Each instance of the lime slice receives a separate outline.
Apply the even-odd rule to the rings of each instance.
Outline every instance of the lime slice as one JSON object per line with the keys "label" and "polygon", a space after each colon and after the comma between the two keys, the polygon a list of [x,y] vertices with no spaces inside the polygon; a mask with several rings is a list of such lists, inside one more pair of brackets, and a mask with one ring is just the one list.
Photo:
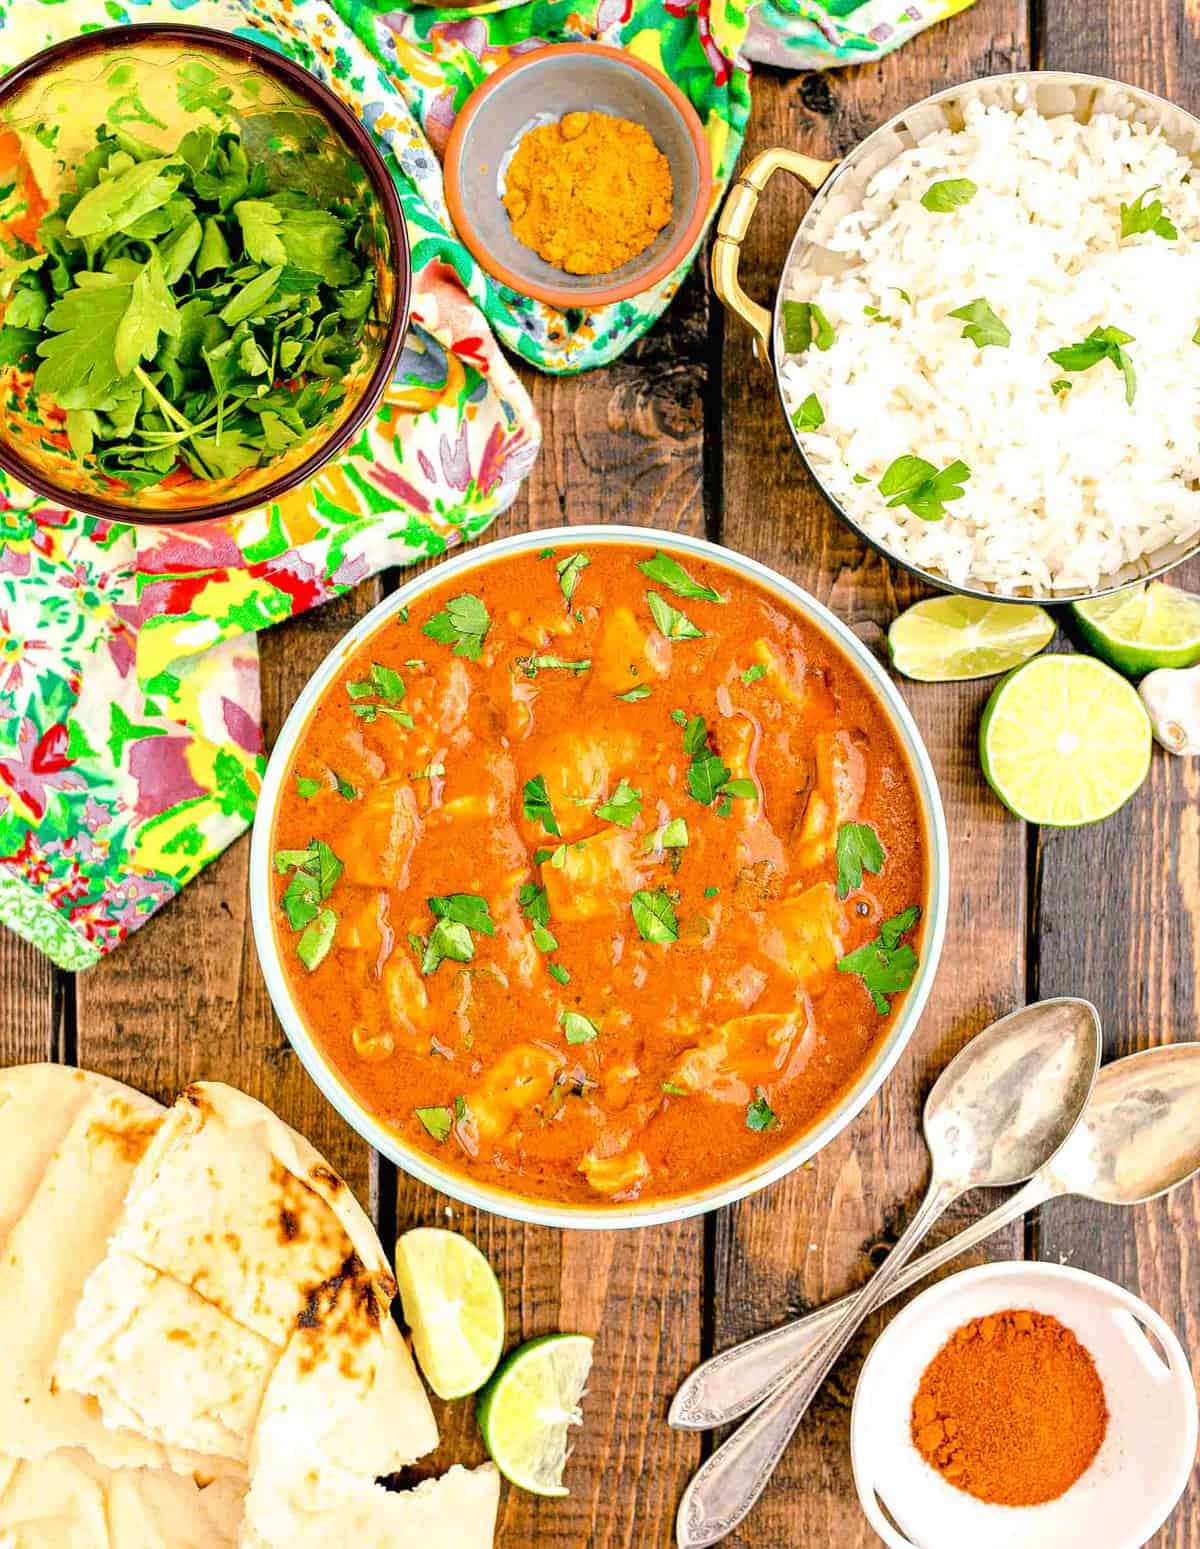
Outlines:
{"label": "lime slice", "polygon": [[1018,816],[1030,822],[1052,826],[1076,826],[1106,818],[1126,802],[1142,784],[1150,767],[1151,724],[1135,688],[1115,672],[1089,656],[1054,654],[1032,661],[1010,674],[993,691],[982,720],[979,740],[984,774],[997,795]]}
{"label": "lime slice", "polygon": [[893,621],[888,634],[889,655],[897,671],[911,679],[936,682],[969,680],[1002,673],[1016,667],[1041,651],[1054,636],[1056,625],[1045,609],[1031,605],[996,603],[954,596],[942,596],[916,603]]}
{"label": "lime slice", "polygon": [[405,1319],[410,1328],[417,1360],[432,1389],[443,1399],[459,1398],[477,1391],[493,1373],[502,1352],[505,1332],[504,1304],[499,1284],[486,1258],[468,1239],[452,1231],[421,1227],[401,1235],[396,1246],[396,1274]]}
{"label": "lime slice", "polygon": [[485,1444],[498,1469],[514,1484],[537,1495],[559,1497],[569,1494],[561,1479],[569,1451],[568,1441],[569,1427],[583,1423],[580,1406],[591,1367],[593,1340],[583,1335],[555,1334],[530,1341],[509,1356],[477,1402],[477,1418]]}
{"label": "lime slice", "polygon": [[1093,652],[1129,677],[1140,677],[1158,668],[1190,666],[1200,660],[1200,597],[1158,582],[1071,606],[1083,639]]}

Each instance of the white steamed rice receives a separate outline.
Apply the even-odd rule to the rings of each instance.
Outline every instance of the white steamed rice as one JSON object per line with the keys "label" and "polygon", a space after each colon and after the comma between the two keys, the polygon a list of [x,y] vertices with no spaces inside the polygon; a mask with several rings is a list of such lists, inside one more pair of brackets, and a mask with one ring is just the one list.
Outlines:
{"label": "white steamed rice", "polygon": [[[1157,130],[1104,113],[1085,123],[975,104],[967,109],[963,130],[935,132],[882,168],[869,184],[863,207],[828,223],[820,245],[856,260],[841,274],[821,276],[801,266],[785,278],[785,296],[818,303],[837,333],[832,347],[785,357],[780,378],[790,413],[814,392],[826,418],[821,428],[803,435],[804,448],[829,491],[871,536],[904,559],[958,583],[1033,594],[1096,586],[1104,576],[1169,542],[1200,533],[1200,306],[1200,196],[1191,165]],[[964,497],[947,505],[944,520],[928,521],[902,507],[890,509],[876,486],[892,460],[907,452],[942,467],[959,458],[971,469]],[[1123,375],[1109,362],[1068,374],[1047,355],[1110,324],[1133,336],[1126,348],[1138,374],[1135,400],[1127,407]],[[1011,331],[1011,346],[977,348],[948,313],[983,296]],[[1120,208],[1151,188],[1179,232],[1176,242],[1148,233],[1121,239]],[[952,213],[930,213],[919,201],[932,182],[968,178],[980,191]],[[1062,377],[1073,386],[1057,397],[1050,384]],[[877,308],[895,323],[870,318],[865,307]]]}

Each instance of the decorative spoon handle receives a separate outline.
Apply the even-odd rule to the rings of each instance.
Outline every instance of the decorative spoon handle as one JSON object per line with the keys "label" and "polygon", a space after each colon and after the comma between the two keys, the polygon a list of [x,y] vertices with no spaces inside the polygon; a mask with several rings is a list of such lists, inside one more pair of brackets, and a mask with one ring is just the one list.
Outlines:
{"label": "decorative spoon handle", "polygon": [[[789,1379],[854,1300],[854,1292],[794,1320],[727,1349],[702,1364],[683,1381],[672,1403],[668,1418],[673,1427],[688,1430],[708,1430],[732,1422],[749,1412]],[[889,1298],[911,1288],[933,1272],[1053,1197],[1056,1191],[1048,1182],[1036,1176],[1013,1196],[961,1232],[905,1267],[890,1287]]]}
{"label": "decorative spoon handle", "polygon": [[887,1297],[901,1269],[932,1226],[960,1191],[935,1179],[918,1211],[878,1272],[851,1300],[841,1317],[795,1372],[701,1467],[686,1489],[677,1514],[676,1537],[680,1549],[702,1549],[723,1539],[745,1518],[761,1494],[800,1421],[829,1372],[866,1317]]}

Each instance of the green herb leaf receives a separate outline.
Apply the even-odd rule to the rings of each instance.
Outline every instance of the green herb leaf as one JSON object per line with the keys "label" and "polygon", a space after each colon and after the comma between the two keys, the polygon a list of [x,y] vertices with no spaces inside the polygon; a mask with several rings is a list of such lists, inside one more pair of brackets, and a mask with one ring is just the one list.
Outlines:
{"label": "green herb leaf", "polygon": [[638,569],[652,581],[663,586],[676,595],[686,598],[705,600],[720,603],[725,600],[719,592],[694,580],[676,559],[660,551],[656,551],[652,558],[638,563]]}
{"label": "green herb leaf", "polygon": [[414,1109],[415,1115],[433,1139],[443,1144],[449,1138],[454,1122],[453,1111],[447,1106],[434,1106]]}
{"label": "green herb leaf", "polygon": [[517,659],[516,665],[532,680],[540,670],[564,670],[575,675],[589,670],[592,664],[590,659],[569,660],[553,654],[533,654],[529,656]]}
{"label": "green herb leaf", "polygon": [[467,924],[454,922],[446,918],[440,918],[436,922],[425,945],[420,971],[425,975],[434,973],[442,961],[471,962],[474,956],[474,944]]}
{"label": "green herb leaf", "polygon": [[298,795],[303,798],[311,798],[327,788],[326,782],[320,780],[296,775],[296,783]]}
{"label": "green herb leaf", "polygon": [[754,663],[741,674],[742,684],[749,685],[763,678],[766,674],[766,667],[761,663]]}
{"label": "green herb leaf", "polygon": [[563,597],[569,607],[583,571],[590,563],[590,557],[584,553],[575,553],[560,560],[555,567]]}
{"label": "green herb leaf", "polygon": [[1142,192],[1133,203],[1126,205],[1123,201],[1120,205],[1120,231],[1122,239],[1137,234],[1149,232],[1169,241],[1178,239],[1178,230],[1166,215],[1160,199],[1149,200],[1149,195],[1154,192],[1153,187]]}
{"label": "green herb leaf", "polygon": [[794,426],[798,431],[803,432],[819,429],[825,422],[825,415],[815,393],[810,393],[792,416]]}
{"label": "green herb leaf", "polygon": [[883,847],[874,828],[868,824],[844,823],[839,828],[836,841],[837,897],[844,900],[850,892],[862,887],[864,871],[877,875],[881,872],[885,856]]}
{"label": "green herb leaf", "polygon": [[1084,371],[1108,359],[1123,375],[1125,383],[1125,400],[1128,406],[1133,403],[1136,391],[1136,377],[1132,361],[1122,346],[1134,340],[1132,336],[1113,326],[1102,326],[1095,329],[1081,342],[1050,352],[1049,358],[1068,372]]}
{"label": "green herb leaf", "polygon": [[340,775],[336,771],[332,771],[337,792],[345,799],[349,801],[357,799],[358,792],[355,786]]}
{"label": "green herb leaf", "polygon": [[881,925],[877,938],[852,952],[837,963],[838,971],[860,975],[878,1013],[885,1016],[891,1009],[888,996],[907,990],[911,985],[918,966],[918,956],[910,944],[901,942],[902,937],[919,921],[921,910],[916,906],[912,906]]}
{"label": "green herb leaf", "polygon": [[639,684],[616,696],[618,700],[629,703],[637,702],[649,697],[652,692],[651,686],[646,684]]}
{"label": "green herb leaf", "polygon": [[487,900],[481,896],[467,893],[457,893],[449,895],[432,896],[427,899],[428,905],[435,918],[463,925],[476,932],[490,936],[495,936],[495,925],[491,918]]}
{"label": "green herb leaf", "polygon": [[947,213],[966,205],[972,201],[978,192],[978,186],[970,180],[961,178],[937,181],[930,185],[921,198],[921,203],[924,208],[934,213]]}
{"label": "green herb leaf", "polygon": [[518,893],[518,905],[529,920],[543,926],[548,926],[550,917],[548,894],[544,886],[531,882],[521,886]]}
{"label": "green herb leaf", "polygon": [[782,317],[785,349],[787,353],[803,353],[813,342],[820,351],[827,351],[835,341],[835,331],[820,307],[814,303],[785,300],[782,305]]}
{"label": "green herb leaf", "polygon": [[450,600],[444,610],[433,617],[423,627],[423,633],[436,641],[454,645],[453,654],[478,660],[491,622],[486,606],[478,596],[467,593]]}
{"label": "green herb leaf", "polygon": [[982,349],[988,346],[1007,347],[1011,344],[1011,332],[984,298],[979,298],[949,313],[950,317],[963,321],[965,325],[961,335]]}
{"label": "green herb leaf", "polygon": [[641,793],[633,787],[626,779],[622,778],[613,794],[595,809],[595,816],[601,820],[626,828],[631,827],[641,810]]}
{"label": "green herb leaf", "polygon": [[599,1031],[596,1025],[587,1017],[575,1011],[563,1011],[560,1015],[560,1021],[568,1044],[577,1045],[598,1039]]}
{"label": "green herb leaf", "polygon": [[689,844],[689,833],[685,818],[675,818],[670,820],[662,827],[643,839],[643,849],[647,852],[686,848]]}
{"label": "green herb leaf", "polygon": [[667,602],[655,591],[646,592],[646,599],[655,624],[668,639],[675,640],[702,638],[704,633],[680,611]]}
{"label": "green herb leaf", "polygon": [[635,925],[644,940],[655,943],[670,944],[678,939],[678,928],[676,914],[670,898],[664,888],[656,891],[642,890],[635,891],[631,899],[631,909]]}
{"label": "green herb leaf", "polygon": [[755,1132],[766,1132],[776,1129],[779,1125],[779,1120],[771,1108],[762,1087],[757,1087],[755,1097],[747,1107],[745,1124],[748,1129]]}
{"label": "green herb leaf", "polygon": [[327,955],[332,944],[338,923],[338,916],[329,908],[320,911],[312,921],[305,927],[296,944],[297,955],[303,966],[310,972],[315,971]]}
{"label": "green herb leaf", "polygon": [[1073,385],[1070,381],[1064,378],[1059,378],[1052,381],[1050,385],[1052,391],[1057,397],[1070,390]]}
{"label": "green herb leaf", "polygon": [[569,972],[566,968],[559,964],[551,962],[546,964],[547,970],[554,979],[559,983],[564,985],[570,982],[570,976]]}
{"label": "green herb leaf", "polygon": [[970,469],[960,460],[956,460],[939,472],[934,465],[919,457],[906,454],[894,460],[880,480],[879,487],[882,494],[893,497],[888,501],[889,507],[906,506],[924,520],[941,520],[945,514],[945,503],[964,496],[963,481],[970,476]]}
{"label": "green herb leaf", "polygon": [[543,775],[539,774],[524,784],[522,796],[524,816],[527,820],[540,823],[545,832],[557,837],[561,834],[550,800]]}
{"label": "green herb leaf", "polygon": [[664,1081],[661,1085],[661,1089],[664,1093],[682,1097],[690,1095],[687,1089],[670,1082]]}

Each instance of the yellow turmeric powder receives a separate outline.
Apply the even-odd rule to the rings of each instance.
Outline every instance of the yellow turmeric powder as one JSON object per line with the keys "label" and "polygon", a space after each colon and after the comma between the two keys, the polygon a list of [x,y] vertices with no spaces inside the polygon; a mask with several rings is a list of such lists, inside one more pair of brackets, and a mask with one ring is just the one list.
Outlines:
{"label": "yellow turmeric powder", "polygon": [[517,239],[555,267],[575,275],[600,275],[617,269],[642,253],[672,217],[673,188],[669,164],[643,125],[602,113],[572,112],[555,122],[532,128],[521,138],[507,172],[504,200]]}

